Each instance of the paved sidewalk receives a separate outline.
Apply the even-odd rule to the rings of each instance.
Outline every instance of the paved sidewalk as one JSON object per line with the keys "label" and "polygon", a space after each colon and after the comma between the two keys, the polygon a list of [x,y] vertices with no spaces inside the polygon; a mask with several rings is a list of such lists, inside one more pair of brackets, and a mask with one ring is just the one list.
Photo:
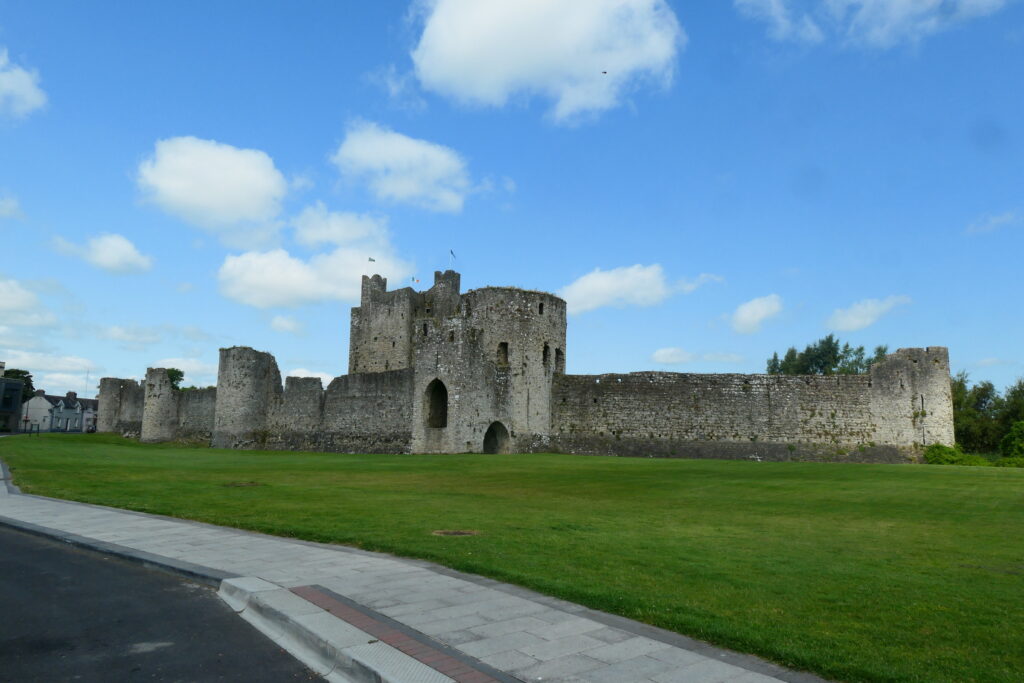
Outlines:
{"label": "paved sidewalk", "polygon": [[723,650],[676,634],[484,578],[463,574],[433,564],[347,548],[285,539],[182,520],[20,494],[0,462],[0,523],[174,571],[218,587],[221,597],[243,617],[329,680],[417,682],[543,681],[736,683],[815,682],[823,680],[805,673],[792,672],[759,659]]}

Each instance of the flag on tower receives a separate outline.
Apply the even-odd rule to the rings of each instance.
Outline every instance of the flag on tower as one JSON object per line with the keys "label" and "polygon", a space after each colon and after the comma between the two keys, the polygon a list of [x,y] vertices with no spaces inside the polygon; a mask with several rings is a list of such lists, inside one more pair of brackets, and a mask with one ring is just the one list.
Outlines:
{"label": "flag on tower", "polygon": [[369,257],[368,260],[370,262],[375,262],[375,259],[371,257]]}
{"label": "flag on tower", "polygon": [[453,259],[456,258],[456,255],[455,255],[453,250],[450,249],[450,253]]}

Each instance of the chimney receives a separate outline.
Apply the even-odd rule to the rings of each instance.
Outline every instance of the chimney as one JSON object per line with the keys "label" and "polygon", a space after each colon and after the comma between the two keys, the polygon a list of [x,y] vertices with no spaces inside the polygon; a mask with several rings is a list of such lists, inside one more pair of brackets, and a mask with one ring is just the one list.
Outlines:
{"label": "chimney", "polygon": [[42,389],[37,389],[34,395],[37,397],[41,397],[45,395],[45,391]]}
{"label": "chimney", "polygon": [[66,400],[69,402],[73,402],[77,400],[77,393],[72,391],[68,391],[66,396]]}

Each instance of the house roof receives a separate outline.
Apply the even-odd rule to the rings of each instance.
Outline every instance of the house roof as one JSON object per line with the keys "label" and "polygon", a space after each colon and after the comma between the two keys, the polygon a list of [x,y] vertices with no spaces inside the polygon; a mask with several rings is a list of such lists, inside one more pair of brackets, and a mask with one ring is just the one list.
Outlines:
{"label": "house roof", "polygon": [[[98,399],[92,399],[76,398],[77,401],[81,406],[83,410],[98,410]],[[67,401],[67,396],[44,395],[41,396],[48,401],[51,405],[55,406],[62,401]]]}

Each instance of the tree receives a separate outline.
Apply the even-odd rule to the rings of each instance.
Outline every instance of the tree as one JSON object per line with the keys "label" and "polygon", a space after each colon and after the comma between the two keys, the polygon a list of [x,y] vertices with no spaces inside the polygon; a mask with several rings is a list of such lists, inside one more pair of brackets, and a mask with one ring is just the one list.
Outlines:
{"label": "tree", "polygon": [[996,451],[1002,436],[1009,430],[1009,424],[1005,429],[1000,426],[1000,417],[1004,410],[1004,400],[991,382],[983,381],[970,386],[968,374],[962,370],[951,379],[951,389],[953,405],[955,441],[967,452],[980,453],[990,453]]}
{"label": "tree", "polygon": [[172,388],[176,389],[180,388],[180,384],[184,378],[184,373],[182,370],[175,368],[168,368],[166,371],[171,384]]}
{"label": "tree", "polygon": [[22,402],[29,400],[35,395],[35,389],[33,383],[33,378],[31,373],[27,371],[18,369],[7,369],[3,377],[22,380],[23,384],[22,397]]}
{"label": "tree", "polygon": [[888,346],[876,346],[873,356],[867,358],[864,346],[853,347],[848,343],[840,344],[839,340],[830,334],[814,343],[807,345],[801,353],[794,347],[790,347],[780,361],[777,351],[767,362],[767,374],[803,375],[862,374],[867,373],[871,365],[883,359],[888,351]]}
{"label": "tree", "polygon": [[1000,441],[1000,452],[1004,458],[1024,458],[1024,421],[1019,421],[1014,423],[1008,432]]}

